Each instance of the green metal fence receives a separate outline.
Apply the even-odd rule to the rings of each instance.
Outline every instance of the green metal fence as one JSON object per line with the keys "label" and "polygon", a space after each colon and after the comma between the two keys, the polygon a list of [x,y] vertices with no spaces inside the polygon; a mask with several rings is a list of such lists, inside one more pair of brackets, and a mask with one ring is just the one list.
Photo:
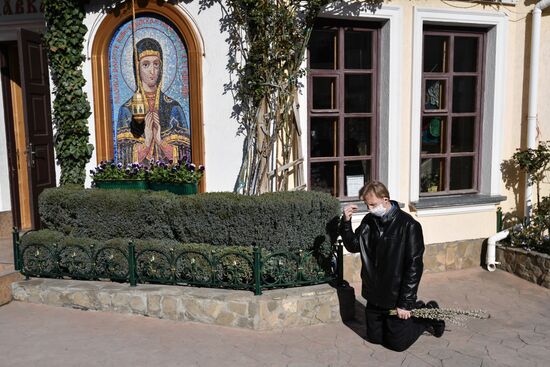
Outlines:
{"label": "green metal fence", "polygon": [[503,215],[502,208],[500,207],[497,208],[496,219],[496,232],[499,232],[503,230]]}
{"label": "green metal fence", "polygon": [[30,244],[22,246],[18,229],[14,227],[13,236],[14,258],[15,269],[27,277],[67,278],[86,280],[107,280],[121,282],[128,282],[132,286],[143,283],[198,286],[203,287],[250,290],[259,295],[267,289],[302,286],[332,282],[343,284],[343,251],[341,243],[335,245],[329,257],[321,258],[309,251],[289,252],[268,252],[253,245],[251,255],[237,251],[228,250],[223,252],[190,250],[162,249],[152,246],[141,246],[137,251],[134,243],[129,242],[126,250],[115,246],[95,246],[44,244]]}

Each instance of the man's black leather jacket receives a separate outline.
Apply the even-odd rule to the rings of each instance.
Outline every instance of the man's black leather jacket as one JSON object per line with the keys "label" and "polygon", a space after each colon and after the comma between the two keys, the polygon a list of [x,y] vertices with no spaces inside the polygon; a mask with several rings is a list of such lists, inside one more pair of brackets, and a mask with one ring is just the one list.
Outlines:
{"label": "man's black leather jacket", "polygon": [[421,225],[408,214],[402,211],[395,201],[391,201],[392,207],[388,213],[382,218],[369,214],[365,216],[357,230],[353,233],[351,222],[342,220],[340,226],[340,232],[345,248],[350,252],[355,253],[360,252],[362,261],[361,277],[362,281],[362,296],[370,303],[382,308],[392,309],[396,307],[407,310],[413,309],[416,301],[417,292],[423,270],[423,263],[424,243]]}

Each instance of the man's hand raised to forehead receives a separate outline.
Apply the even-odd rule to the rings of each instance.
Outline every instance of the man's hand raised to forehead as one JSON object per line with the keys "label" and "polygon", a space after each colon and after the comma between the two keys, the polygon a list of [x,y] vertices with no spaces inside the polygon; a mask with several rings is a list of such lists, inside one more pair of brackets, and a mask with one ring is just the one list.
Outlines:
{"label": "man's hand raised to forehead", "polygon": [[344,221],[350,221],[353,213],[357,211],[358,208],[357,205],[351,204],[346,206],[345,206],[343,210]]}

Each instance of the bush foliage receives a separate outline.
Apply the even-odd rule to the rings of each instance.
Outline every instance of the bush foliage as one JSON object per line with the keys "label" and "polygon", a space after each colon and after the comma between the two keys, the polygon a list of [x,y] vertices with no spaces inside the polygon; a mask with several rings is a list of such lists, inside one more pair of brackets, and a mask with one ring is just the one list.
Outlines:
{"label": "bush foliage", "polygon": [[532,250],[545,253],[550,254],[550,196],[545,196],[542,200],[535,208],[532,213],[528,223],[521,223],[516,225],[511,228],[509,241],[510,245],[523,248],[527,250]]}
{"label": "bush foliage", "polygon": [[269,193],[258,196],[247,196],[230,193],[207,193],[198,195],[180,196],[166,192],[84,189],[73,187],[61,187],[45,190],[40,197],[39,204],[41,219],[46,227],[76,237],[87,237],[99,240],[107,240],[115,238],[173,240],[183,243],[206,243],[216,246],[248,246],[255,244],[269,250],[306,250],[319,249],[326,254],[336,237],[335,228],[340,210],[339,201],[327,194],[315,192],[287,192]]}
{"label": "bush foliage", "polygon": [[54,85],[53,91],[55,98],[53,105],[53,123],[55,127],[55,148],[57,161],[61,168],[61,184],[77,184],[83,187],[86,175],[85,167],[92,155],[94,147],[89,141],[88,119],[90,115],[90,106],[82,87],[87,83],[82,71],[82,64],[85,59],[83,50],[88,29],[83,22],[86,16],[84,8],[84,1],[64,0],[44,1],[44,14],[47,25],[44,37],[52,80]]}
{"label": "bush foliage", "polygon": [[550,254],[550,196],[541,197],[540,192],[542,183],[547,176],[550,165],[550,142],[540,142],[536,149],[518,150],[512,157],[512,161],[517,169],[527,173],[528,185],[536,185],[536,202],[533,206],[533,210],[528,210],[524,219],[511,217],[508,221],[511,228],[510,235],[508,242],[511,246],[521,247],[527,250],[533,250],[545,253]]}

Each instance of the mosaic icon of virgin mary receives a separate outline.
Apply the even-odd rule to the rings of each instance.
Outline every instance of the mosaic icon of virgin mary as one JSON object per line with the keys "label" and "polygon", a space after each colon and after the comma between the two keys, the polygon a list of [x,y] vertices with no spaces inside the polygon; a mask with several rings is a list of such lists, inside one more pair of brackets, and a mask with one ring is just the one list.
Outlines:
{"label": "mosaic icon of virgin mary", "polygon": [[187,155],[190,146],[189,131],[189,123],[181,106],[177,101],[171,98],[162,91],[163,53],[160,44],[152,38],[145,38],[136,43],[139,71],[139,76],[146,105],[146,112],[145,119],[140,121],[133,118],[131,110],[131,98],[122,105],[119,110],[117,124],[118,161],[124,164],[136,162],[146,164],[153,161],[162,160],[171,160],[176,161]]}

